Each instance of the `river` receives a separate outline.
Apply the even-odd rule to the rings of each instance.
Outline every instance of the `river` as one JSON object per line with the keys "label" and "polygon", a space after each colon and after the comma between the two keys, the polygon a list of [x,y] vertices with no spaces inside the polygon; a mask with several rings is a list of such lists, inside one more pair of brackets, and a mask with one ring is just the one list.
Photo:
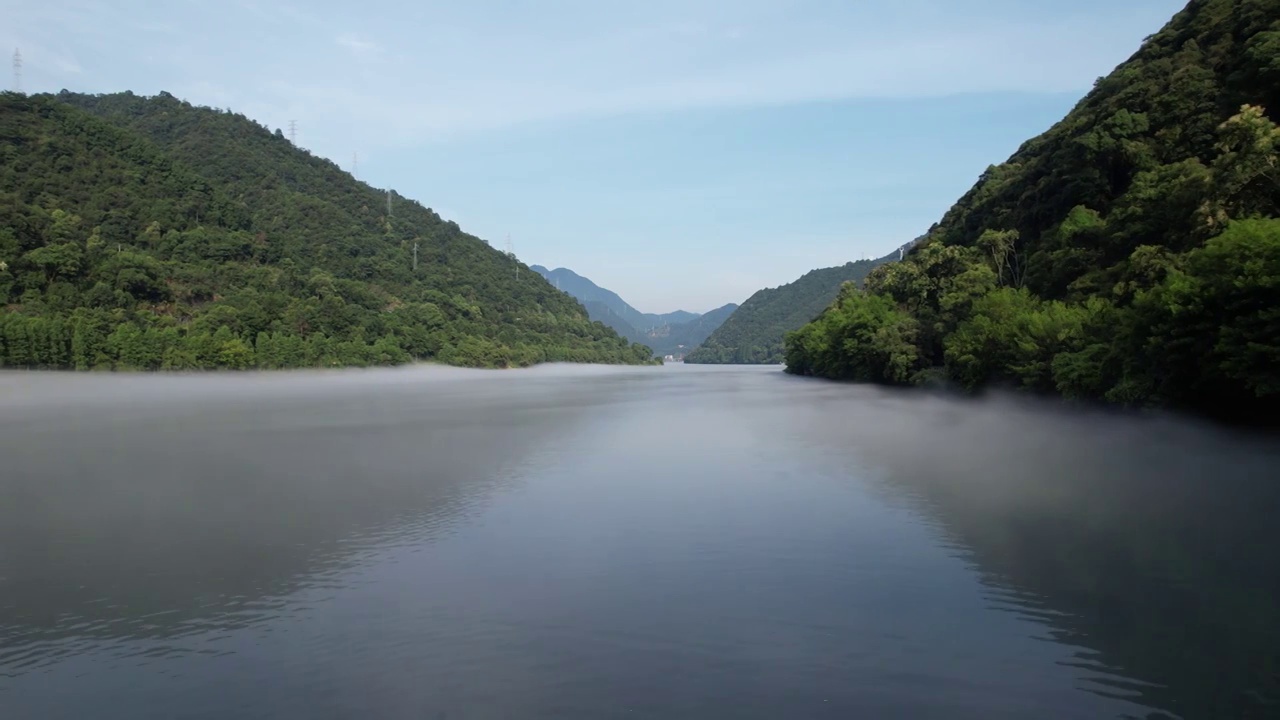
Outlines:
{"label": "river", "polygon": [[202,376],[3,374],[0,382],[0,715],[7,720],[62,718],[982,718],[1280,718],[1280,447],[1271,439],[1170,417],[1117,415],[1016,398],[973,400],[787,377],[778,368],[673,366],[658,368],[545,367],[519,371],[468,371],[445,368]]}

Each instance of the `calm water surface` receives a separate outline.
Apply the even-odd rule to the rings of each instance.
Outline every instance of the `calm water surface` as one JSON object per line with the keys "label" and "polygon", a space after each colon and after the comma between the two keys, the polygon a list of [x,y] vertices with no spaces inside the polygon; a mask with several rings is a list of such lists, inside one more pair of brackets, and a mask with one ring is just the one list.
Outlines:
{"label": "calm water surface", "polygon": [[438,369],[197,377],[0,375],[0,718],[29,718],[1251,718],[1280,717],[1280,452],[1275,441],[1164,418],[1122,418],[1006,399],[974,402],[789,378],[776,368],[550,368],[496,373]]}

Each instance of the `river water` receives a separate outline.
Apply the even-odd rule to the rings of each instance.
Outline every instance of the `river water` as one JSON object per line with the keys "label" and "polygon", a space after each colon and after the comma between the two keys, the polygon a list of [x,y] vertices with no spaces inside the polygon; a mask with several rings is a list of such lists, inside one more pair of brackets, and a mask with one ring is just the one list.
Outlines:
{"label": "river water", "polygon": [[353,372],[202,376],[2,375],[0,388],[0,718],[982,718],[1280,718],[1280,452],[1275,441],[1168,417],[1123,417],[1010,398],[975,401],[788,377],[776,369],[675,366],[660,368],[551,367],[500,372],[423,368]]}

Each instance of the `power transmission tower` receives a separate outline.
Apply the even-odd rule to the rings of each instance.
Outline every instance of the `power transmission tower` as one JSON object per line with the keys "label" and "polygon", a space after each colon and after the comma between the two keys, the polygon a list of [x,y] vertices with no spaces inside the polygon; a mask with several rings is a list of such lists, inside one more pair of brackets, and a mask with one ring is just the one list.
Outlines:
{"label": "power transmission tower", "polygon": [[353,178],[358,179],[358,153],[353,152],[352,161],[352,174]]}
{"label": "power transmission tower", "polygon": [[296,145],[296,133],[297,125],[296,120],[289,120],[289,139],[292,145]]}
{"label": "power transmission tower", "polygon": [[392,191],[388,188],[386,195],[387,211],[387,215],[389,219],[392,215]]}
{"label": "power transmission tower", "polygon": [[515,276],[518,281],[519,277],[519,263],[514,252],[510,236],[508,233],[506,241],[506,253],[513,261],[515,265]]}
{"label": "power transmission tower", "polygon": [[14,91],[19,93],[22,92],[21,77],[23,63],[21,54],[19,49],[15,48],[12,59],[13,73]]}
{"label": "power transmission tower", "polygon": [[418,266],[418,251],[419,245],[415,240],[413,247],[413,269],[416,273]]}

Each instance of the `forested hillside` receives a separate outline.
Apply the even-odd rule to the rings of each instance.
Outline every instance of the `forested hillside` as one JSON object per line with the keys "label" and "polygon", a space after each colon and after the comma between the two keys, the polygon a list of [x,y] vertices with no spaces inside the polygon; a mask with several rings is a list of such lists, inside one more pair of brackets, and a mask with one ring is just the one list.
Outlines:
{"label": "forested hillside", "polygon": [[620,336],[626,338],[630,341],[643,344],[644,336],[616,313],[609,304],[599,300],[581,301],[593,321],[599,322],[611,328]]}
{"label": "forested hillside", "polygon": [[814,318],[833,302],[844,282],[860,282],[875,267],[898,257],[896,253],[876,260],[861,260],[836,267],[814,270],[789,284],[757,291],[694,351],[685,357],[685,362],[707,364],[774,364],[782,361],[785,334],[798,329]]}
{"label": "forested hillside", "polygon": [[917,382],[941,375],[969,389],[995,383],[1132,405],[1164,404],[1274,423],[1280,390],[1280,133],[1273,119],[1280,104],[1280,0],[1195,0],[1088,94],[1065,119],[1018,150],[1006,163],[989,168],[902,263],[889,264],[868,276],[865,293],[847,289],[833,307],[788,340],[786,360],[790,372],[895,383]]}
{"label": "forested hillside", "polygon": [[588,318],[582,307],[531,272],[515,273],[515,261],[411,200],[378,191],[240,114],[193,106],[168,95],[146,98],[129,94],[89,96],[64,93],[54,96],[0,95],[0,364],[19,367],[135,369],[264,368],[405,363],[418,358],[471,366],[521,365],[545,361],[646,362],[650,354]]}

